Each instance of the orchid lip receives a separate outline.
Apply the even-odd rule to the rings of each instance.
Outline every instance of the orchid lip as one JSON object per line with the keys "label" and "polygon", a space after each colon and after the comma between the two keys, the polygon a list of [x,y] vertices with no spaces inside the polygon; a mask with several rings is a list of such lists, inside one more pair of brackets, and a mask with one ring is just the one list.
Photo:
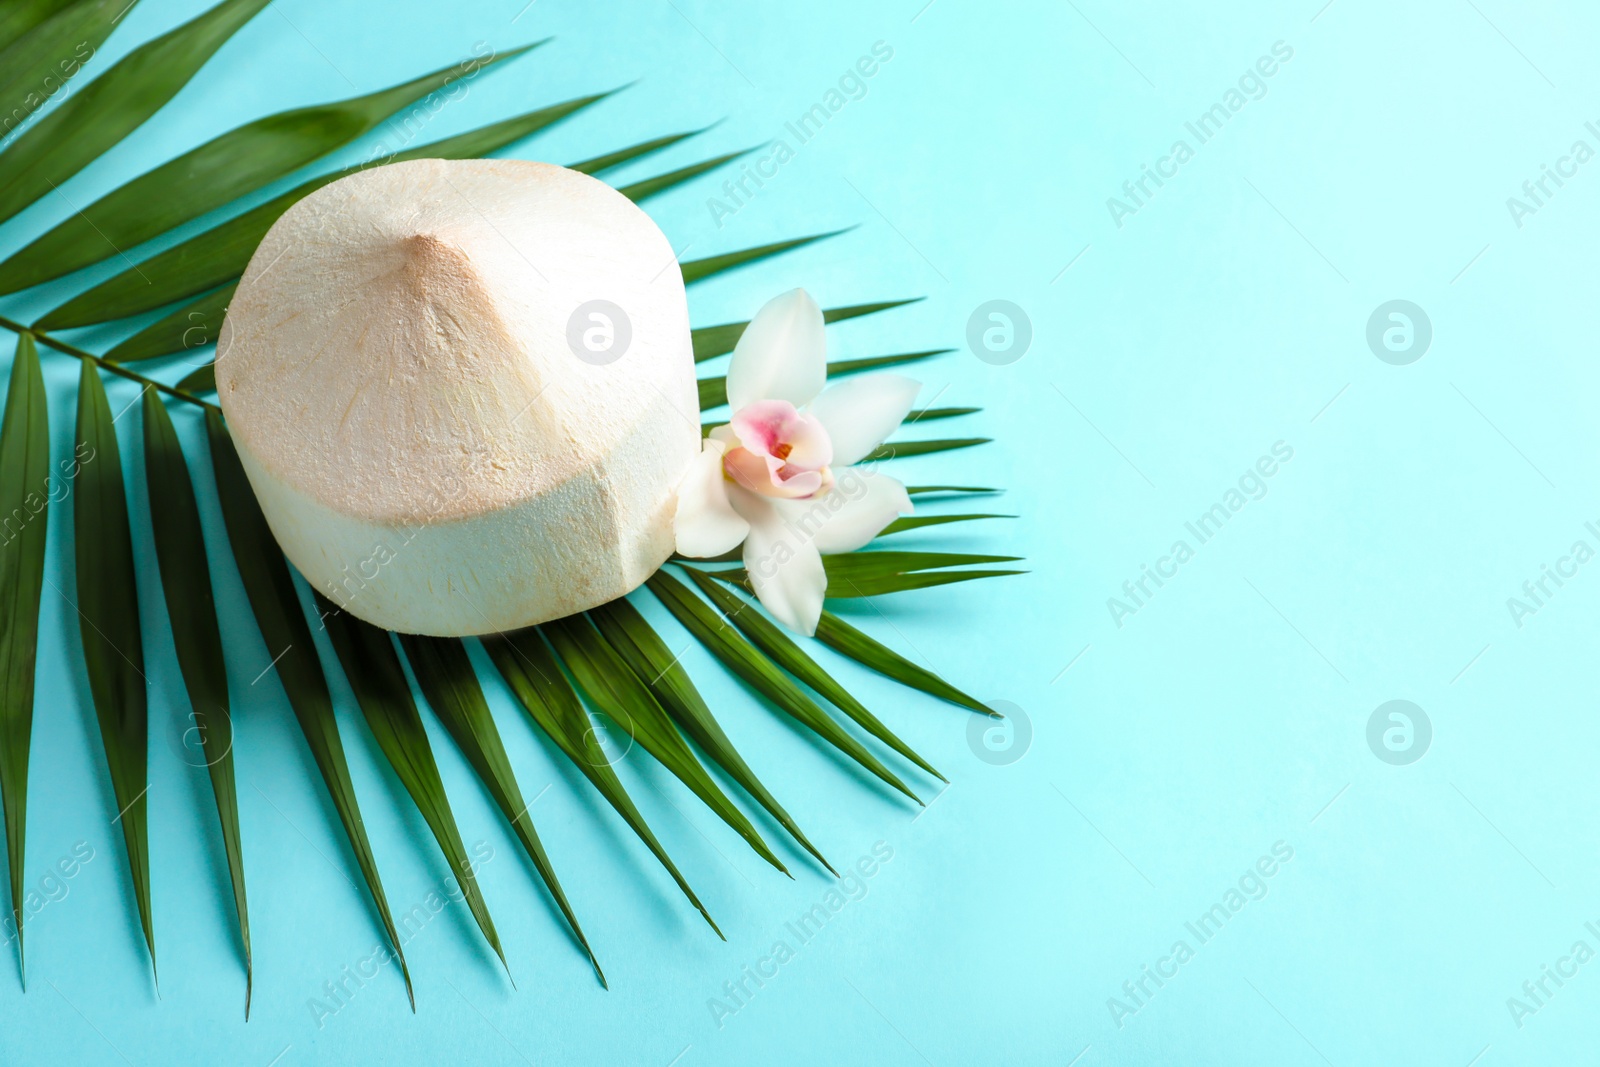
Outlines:
{"label": "orchid lip", "polygon": [[756,494],[768,497],[791,499],[809,499],[829,490],[835,484],[831,468],[809,469],[781,462],[770,456],[761,456],[742,446],[727,450],[723,458],[724,473],[730,480]]}
{"label": "orchid lip", "polygon": [[739,443],[726,452],[723,465],[730,478],[748,490],[763,496],[790,499],[809,499],[831,486],[834,480],[828,468],[833,456],[832,441],[819,419],[784,400],[760,400],[743,406],[728,423],[731,437]]}

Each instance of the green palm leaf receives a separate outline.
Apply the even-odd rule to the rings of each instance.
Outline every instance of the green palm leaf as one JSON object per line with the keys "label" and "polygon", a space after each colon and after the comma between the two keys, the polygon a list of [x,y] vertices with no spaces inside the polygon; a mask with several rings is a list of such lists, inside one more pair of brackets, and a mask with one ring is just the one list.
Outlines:
{"label": "green palm leaf", "polygon": [[803,693],[785,673],[736,633],[723,617],[662,569],[647,581],[648,587],[689,632],[731,670],[784,711],[889,785],[920,804],[920,799],[880,761]]}
{"label": "green palm leaf", "polygon": [[864,551],[824,557],[831,567],[830,573],[843,579],[907,573],[948,567],[1019,561],[1021,557],[1003,555],[905,550],[888,551]]}
{"label": "green palm leaf", "polygon": [[962,494],[989,494],[998,493],[1003,490],[990,487],[982,487],[947,485],[930,485],[926,486],[907,486],[907,493],[912,496],[931,494],[943,494],[947,493]]}
{"label": "green palm leaf", "polygon": [[228,307],[237,287],[236,282],[213,291],[161,318],[105,352],[105,358],[121,363],[135,362],[187,350],[197,349],[215,343]]}
{"label": "green palm leaf", "polygon": [[[831,362],[827,364],[826,374],[829,378],[852,373],[918,361],[945,354],[954,350],[943,349]],[[726,389],[726,376],[712,376],[698,379],[699,404],[702,411],[725,405],[728,401]]]}
{"label": "green palm leaf", "polygon": [[539,627],[592,703],[602,708],[630,736],[689,788],[763,859],[786,875],[790,873],[744,815],[720,789],[694,755],[651,692],[586,619],[576,616]]}
{"label": "green palm leaf", "polygon": [[[0,264],[0,293],[8,293],[56,278],[132,247],[255,190],[306,165],[374,129],[385,117],[466,75],[472,68],[463,62],[382,91],[336,103],[300,108],[273,114],[238,127],[130,181],[79,211]],[[488,59],[485,66],[518,56],[537,45],[528,45]]]}
{"label": "green palm leaf", "polygon": [[[269,0],[226,0],[196,18],[136,48],[99,77],[65,99],[0,154],[0,221],[8,219],[86,166],[154,115],[184,86],[226,40],[264,7]],[[31,61],[56,62],[86,45],[92,53],[131,4],[123,0],[82,0],[40,26],[0,57],[0,70],[13,71],[11,51],[27,52]],[[48,31],[52,40],[37,40]]]}
{"label": "green palm leaf", "polygon": [[7,841],[12,913],[17,935],[19,966],[23,964],[23,888],[27,789],[33,710],[39,610],[43,580],[50,483],[48,412],[39,357],[31,335],[20,334],[11,371],[0,438],[0,594],[0,798],[3,802]]}
{"label": "green palm leaf", "polygon": [[887,442],[876,449],[865,458],[864,462],[925,455],[977,446],[991,442],[993,438],[979,437],[972,438],[928,440],[918,441]]}
{"label": "green palm leaf", "polygon": [[636,202],[661,193],[746,155],[755,149],[746,149],[717,156],[707,160],[671,171],[655,177],[619,187],[618,192]]}
{"label": "green palm leaf", "polygon": [[706,574],[693,568],[684,568],[701,591],[759,650],[789,673],[832,703],[864,729],[923,770],[947,783],[947,779],[913,750],[835,680],[774,624],[745,602],[721,587]]}
{"label": "green palm leaf", "polygon": [[816,632],[817,639],[842,654],[902,684],[975,711],[996,715],[994,711],[974,698],[946,682],[936,674],[916,665],[831,613],[823,610]]}
{"label": "green palm leaf", "polygon": [[113,417],[98,372],[91,363],[81,363],[77,420],[77,457],[81,465],[75,490],[74,511],[78,612],[84,657],[117,809],[116,821],[121,824],[143,934],[154,965],[155,957],[149,885],[147,808],[147,693],[131,535],[123,475]]}
{"label": "green palm leaf", "polygon": [[938,349],[838,361],[829,365],[829,375],[834,376],[881,369],[920,361],[950,353],[955,350],[950,348]]}
{"label": "green palm leaf", "polygon": [[200,517],[190,472],[169,414],[154,389],[143,393],[144,454],[154,542],[173,638],[191,709],[185,735],[192,731],[199,734],[217,808],[239,924],[247,978],[246,1018],[249,1012],[254,979],[232,750],[233,732],[227,678]]}
{"label": "green palm leaf", "polygon": [[682,664],[628,600],[622,598],[592,610],[589,614],[607,640],[685,732],[707,753],[803,847],[835,876],[839,875],[760,781],[738,753],[693,684]]}
{"label": "green palm leaf", "polygon": [[[695,362],[701,362],[732,351],[749,322],[744,321],[694,329],[691,333]],[[922,297],[907,299],[824,309],[824,322],[830,324],[903,306],[920,301]]]}
{"label": "green palm leaf", "polygon": [[1,19],[15,27],[15,35],[0,52],[0,112],[7,117],[3,134],[11,134],[75,77],[113,29],[122,8],[114,0],[80,0],[43,13],[37,3],[6,5]]}
{"label": "green palm leaf", "polygon": [[216,387],[214,362],[200,367],[180,380],[178,386],[180,390],[194,394],[202,392],[216,392]]}
{"label": "green palm leaf", "polygon": [[923,589],[987,578],[1021,575],[1029,572],[1016,569],[972,569],[964,570],[891,574],[862,578],[850,578],[841,582],[830,578],[827,596],[841,598],[869,597]]}
{"label": "green palm leaf", "polygon": [[680,266],[685,285],[710,278],[730,270],[766,259],[849,231],[853,226],[843,229],[787,240],[681,263]]}
{"label": "green palm leaf", "polygon": [[261,512],[233,444],[218,413],[208,409],[206,419],[214,475],[224,519],[238,569],[269,656],[270,666],[278,675],[351,846],[401,970],[413,1011],[416,1004],[410,976],[360,813],[326,683],[311,634],[288,567]]}
{"label": "green palm leaf", "polygon": [[14,0],[0,7],[0,49],[7,48],[21,36],[71,4],[74,0]]}
{"label": "green palm leaf", "polygon": [[576,693],[536,631],[528,630],[481,639],[482,645],[525,711],[623,818],[672,877],[678,887],[722,940],[727,939],[666,853],[621,784],[607,756],[594,737],[593,728]]}
{"label": "green palm leaf", "polygon": [[592,175],[597,174],[653,152],[658,151],[704,132],[704,128],[697,130],[687,131],[655,138],[568,165],[569,169]]}
{"label": "green palm leaf", "polygon": [[906,424],[972,415],[981,412],[982,408],[974,407],[944,407],[942,408],[926,408],[913,410],[905,420]]}
{"label": "green palm leaf", "polygon": [[[61,329],[93,324],[149,311],[238,279],[255,249],[273,223],[298,200],[358,168],[351,167],[313,178],[258,206],[155,255],[97,285],[43,316],[36,325],[45,329]],[[574,99],[397,154],[390,162],[421,158],[455,159],[481,156],[521,140],[608,96],[609,92]]]}
{"label": "green palm leaf", "polygon": [[1010,519],[1018,516],[992,513],[965,513],[944,515],[918,515],[904,516],[892,522],[879,533],[880,537],[922,528],[953,523],[991,519]]}
{"label": "green palm leaf", "polygon": [[[977,579],[1026,573],[1015,569],[974,569],[950,571],[942,569],[989,563],[1017,561],[1020,557],[975,554],[908,551],[860,551],[852,553],[822,556],[828,583],[825,595],[830,598],[859,598]],[[743,567],[705,572],[725,582],[749,588],[748,576]]]}
{"label": "green palm leaf", "polygon": [[458,881],[479,928],[509,974],[502,947],[451,810],[422,721],[389,634],[342,611],[319,594],[314,594],[315,602],[357,702],[381,750],[423,816]]}
{"label": "green palm leaf", "polygon": [[453,737],[511,826],[604,986],[606,979],[560,884],[553,867],[536,832],[500,737],[463,643],[459,639],[397,634],[423,695]]}

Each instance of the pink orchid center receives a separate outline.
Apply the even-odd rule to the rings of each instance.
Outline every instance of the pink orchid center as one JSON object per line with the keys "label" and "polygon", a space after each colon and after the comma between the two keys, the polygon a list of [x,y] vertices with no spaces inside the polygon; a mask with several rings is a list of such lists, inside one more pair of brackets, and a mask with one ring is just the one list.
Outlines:
{"label": "pink orchid center", "polygon": [[724,467],[729,477],[746,489],[765,496],[798,499],[813,497],[834,484],[829,465],[833,457],[832,441],[819,419],[797,410],[791,402],[780,400],[761,400],[744,406],[732,417],[729,427],[737,444],[729,448],[724,457]]}

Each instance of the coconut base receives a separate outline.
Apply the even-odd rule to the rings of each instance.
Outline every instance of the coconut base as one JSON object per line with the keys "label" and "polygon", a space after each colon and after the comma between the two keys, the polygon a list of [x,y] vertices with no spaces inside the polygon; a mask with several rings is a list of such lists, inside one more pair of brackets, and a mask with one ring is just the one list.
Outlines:
{"label": "coconut base", "polygon": [[[442,637],[484,635],[518,629],[574,614],[626,595],[653,574],[673,553],[673,486],[687,462],[681,450],[639,433],[626,439],[606,462],[549,491],[504,508],[466,518],[390,527],[334,511],[275,478],[240,444],[239,456],[277,542],[311,586],[337,607],[384,629]],[[619,463],[636,473],[644,469],[663,491],[653,499],[625,501],[611,491],[607,471]]]}

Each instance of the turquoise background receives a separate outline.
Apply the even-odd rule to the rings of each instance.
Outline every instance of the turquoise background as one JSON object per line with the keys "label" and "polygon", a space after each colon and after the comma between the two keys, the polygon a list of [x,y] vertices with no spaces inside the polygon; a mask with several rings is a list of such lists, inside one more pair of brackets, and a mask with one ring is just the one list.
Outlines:
{"label": "turquoise background", "polygon": [[[464,837],[494,852],[480,873],[518,985],[514,991],[461,907],[449,906],[408,942],[418,1012],[387,968],[331,1016],[310,1006],[326,983],[371,954],[382,936],[292,717],[252,625],[209,488],[202,495],[237,713],[239,793],[257,965],[251,1022],[207,780],[173,751],[186,707],[159,597],[142,487],[133,493],[152,698],[150,821],[160,996],[153,990],[79,656],[67,507],[52,514],[34,750],[26,880],[36,886],[81,840],[94,855],[30,923],[27,995],[8,949],[0,966],[0,1059],[7,1063],[527,1063],[1508,1064],[1576,1061],[1591,1048],[1600,963],[1580,967],[1518,1020],[1507,1003],[1581,941],[1600,951],[1600,888],[1595,566],[1582,568],[1519,625],[1506,603],[1581,540],[1599,549],[1592,290],[1600,163],[1590,162],[1518,225],[1506,201],[1592,132],[1597,11],[1585,5],[1456,0],[1204,4],[829,2],[758,6],[696,0],[326,4],[281,0],[250,23],[157,118],[61,190],[80,205],[201,140],[268,111],[367,92],[467,56],[477,40],[503,48],[555,33],[556,42],[483,77],[426,123],[423,140],[638,78],[641,84],[510,153],[566,163],[668,131],[722,125],[610,179],[629,180],[777,137],[880,40],[894,55],[746,206],[719,221],[708,204],[721,174],[648,204],[684,259],[858,223],[850,234],[692,290],[697,325],[744,318],[771,294],[804,284],[826,305],[925,295],[918,305],[829,330],[840,356],[958,347],[915,371],[940,404],[982,404],[983,414],[925,431],[995,435],[989,447],[896,463],[908,480],[1004,485],[1015,521],[965,525],[917,544],[1026,555],[1031,574],[848,606],[863,628],[984,698],[1011,702],[1032,732],[969,741],[970,716],[820,652],[848,686],[952,780],[921,814],[806,740],[691,646],[684,655],[736,743],[836,866],[892,849],[854,899],[802,946],[785,929],[832,884],[771,833],[798,877],[777,876],[654,764],[628,759],[624,780],[729,937],[716,941],[633,837],[544,745],[495,683],[490,693],[521,781],[536,822],[613,985],[601,991],[481,789],[441,729],[432,734]],[[444,883],[445,868],[338,682],[341,723],[391,906],[404,913]],[[1119,627],[1108,605],[1279,442],[1294,451],[1253,499]],[[1031,320],[1032,345],[1018,362],[993,366],[964,348],[971,313],[991,298],[1016,302]],[[1379,360],[1365,338],[1374,308],[1412,300],[1432,322],[1432,347],[1408,366]],[[1405,766],[1382,761],[1367,742],[1368,718],[1388,700],[1414,701],[1431,721],[1431,745]],[[1185,131],[1278,41],[1293,54],[1205,145]],[[201,0],[143,0],[103,49],[97,66],[203,8]],[[1183,138],[1195,154],[1119,227],[1106,202]],[[1284,860],[1207,944],[1186,929],[1277,846]],[[710,1003],[783,937],[795,956],[730,1015]],[[75,360],[45,354],[57,453],[70,450]],[[121,263],[0,303],[24,321]],[[0,242],[12,249],[68,214],[50,199],[7,224]],[[1182,939],[1193,952],[1163,987],[1123,992]],[[196,418],[174,406],[202,488],[210,478]],[[119,423],[132,474],[137,414]],[[115,408],[138,393],[111,379]],[[127,330],[83,333],[97,347]],[[339,157],[365,158],[379,134]]]}

